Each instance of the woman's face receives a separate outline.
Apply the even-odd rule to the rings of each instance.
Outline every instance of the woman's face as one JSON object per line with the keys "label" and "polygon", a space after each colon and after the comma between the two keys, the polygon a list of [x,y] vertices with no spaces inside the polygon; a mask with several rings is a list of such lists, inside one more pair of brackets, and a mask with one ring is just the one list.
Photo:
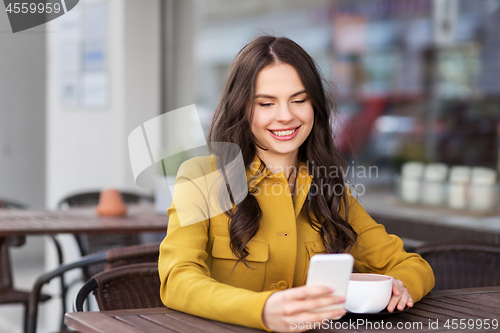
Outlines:
{"label": "woman's face", "polygon": [[[284,157],[296,157],[299,148],[309,135],[314,124],[314,112],[312,104],[307,94],[304,86],[295,68],[288,64],[273,64],[262,69],[258,75],[256,81],[254,113],[251,123],[251,129],[260,146],[269,149],[263,154],[269,159]],[[257,152],[264,152],[257,147]]]}

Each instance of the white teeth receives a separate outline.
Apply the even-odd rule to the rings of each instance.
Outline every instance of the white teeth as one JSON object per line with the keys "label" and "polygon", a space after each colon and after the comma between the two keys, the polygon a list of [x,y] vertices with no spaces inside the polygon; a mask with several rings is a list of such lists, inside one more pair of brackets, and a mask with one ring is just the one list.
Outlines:
{"label": "white teeth", "polygon": [[295,132],[296,129],[292,129],[294,130],[280,131],[270,131],[274,134],[278,136],[285,136],[290,135]]}

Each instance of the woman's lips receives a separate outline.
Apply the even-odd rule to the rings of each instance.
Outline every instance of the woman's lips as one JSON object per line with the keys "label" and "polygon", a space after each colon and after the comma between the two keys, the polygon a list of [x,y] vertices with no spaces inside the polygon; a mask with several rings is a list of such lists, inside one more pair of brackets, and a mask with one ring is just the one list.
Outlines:
{"label": "woman's lips", "polygon": [[285,141],[293,139],[297,134],[299,131],[301,126],[295,128],[294,132],[288,135],[280,136],[279,136],[275,134],[270,130],[268,130],[268,131],[272,137],[276,139],[281,141]]}

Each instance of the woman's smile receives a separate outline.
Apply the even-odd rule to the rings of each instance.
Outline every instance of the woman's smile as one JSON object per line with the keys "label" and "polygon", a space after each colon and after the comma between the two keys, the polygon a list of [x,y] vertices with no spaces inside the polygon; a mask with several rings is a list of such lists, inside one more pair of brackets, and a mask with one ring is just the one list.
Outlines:
{"label": "woman's smile", "polygon": [[278,140],[285,141],[295,138],[298,133],[301,126],[300,126],[290,129],[276,130],[272,130],[268,129],[269,133],[270,131],[271,136]]}

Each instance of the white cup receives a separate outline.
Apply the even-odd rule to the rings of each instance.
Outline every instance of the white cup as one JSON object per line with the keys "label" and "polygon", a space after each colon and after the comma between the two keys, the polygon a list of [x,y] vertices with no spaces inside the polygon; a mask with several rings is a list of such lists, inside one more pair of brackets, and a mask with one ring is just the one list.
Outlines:
{"label": "white cup", "polygon": [[498,198],[497,187],[495,184],[489,185],[476,185],[472,184],[469,188],[470,199],[469,202],[469,208],[473,210],[482,211],[488,211],[493,210],[497,206]]}
{"label": "white cup", "polygon": [[424,164],[421,162],[407,162],[402,165],[402,174],[403,178],[420,178],[423,176],[424,168]]}
{"label": "white cup", "polygon": [[421,184],[421,179],[412,179],[402,178],[401,183],[401,190],[400,188],[401,196],[402,200],[406,202],[413,203],[418,203],[420,198]]}
{"label": "white cup", "polygon": [[421,186],[424,168],[424,164],[420,162],[407,162],[402,165],[402,174],[400,186],[400,193],[402,200],[412,203],[416,203],[419,201],[420,197]]}
{"label": "white cup", "polygon": [[466,208],[467,206],[467,190],[468,186],[466,184],[454,183],[450,183],[448,193],[448,204],[451,208],[462,209]]}
{"label": "white cup", "polygon": [[446,180],[448,171],[448,167],[444,164],[440,163],[429,163],[425,168],[424,175],[424,179],[423,186],[421,194],[421,202],[424,204],[437,206],[443,204],[445,200],[445,196],[444,189],[445,191],[444,183]]}
{"label": "white cup", "polygon": [[453,208],[461,209],[466,208],[467,204],[467,192],[468,186],[470,182],[471,172],[471,168],[467,166],[455,166],[450,169],[449,182],[448,201],[448,205]]}
{"label": "white cup", "polygon": [[469,208],[475,210],[486,211],[494,209],[497,204],[497,185],[496,187],[497,172],[492,169],[480,167],[476,167],[472,169],[471,183],[469,189],[470,198],[469,203]]}
{"label": "white cup", "polygon": [[494,169],[487,168],[483,167],[473,167],[472,170],[471,181],[472,185],[478,185],[482,186],[487,185],[493,185],[496,183],[497,173]]}
{"label": "white cup", "polygon": [[352,274],[347,288],[346,299],[344,306],[347,311],[354,313],[377,313],[383,310],[389,303],[392,293],[392,277],[378,274],[371,274],[355,273]]}

